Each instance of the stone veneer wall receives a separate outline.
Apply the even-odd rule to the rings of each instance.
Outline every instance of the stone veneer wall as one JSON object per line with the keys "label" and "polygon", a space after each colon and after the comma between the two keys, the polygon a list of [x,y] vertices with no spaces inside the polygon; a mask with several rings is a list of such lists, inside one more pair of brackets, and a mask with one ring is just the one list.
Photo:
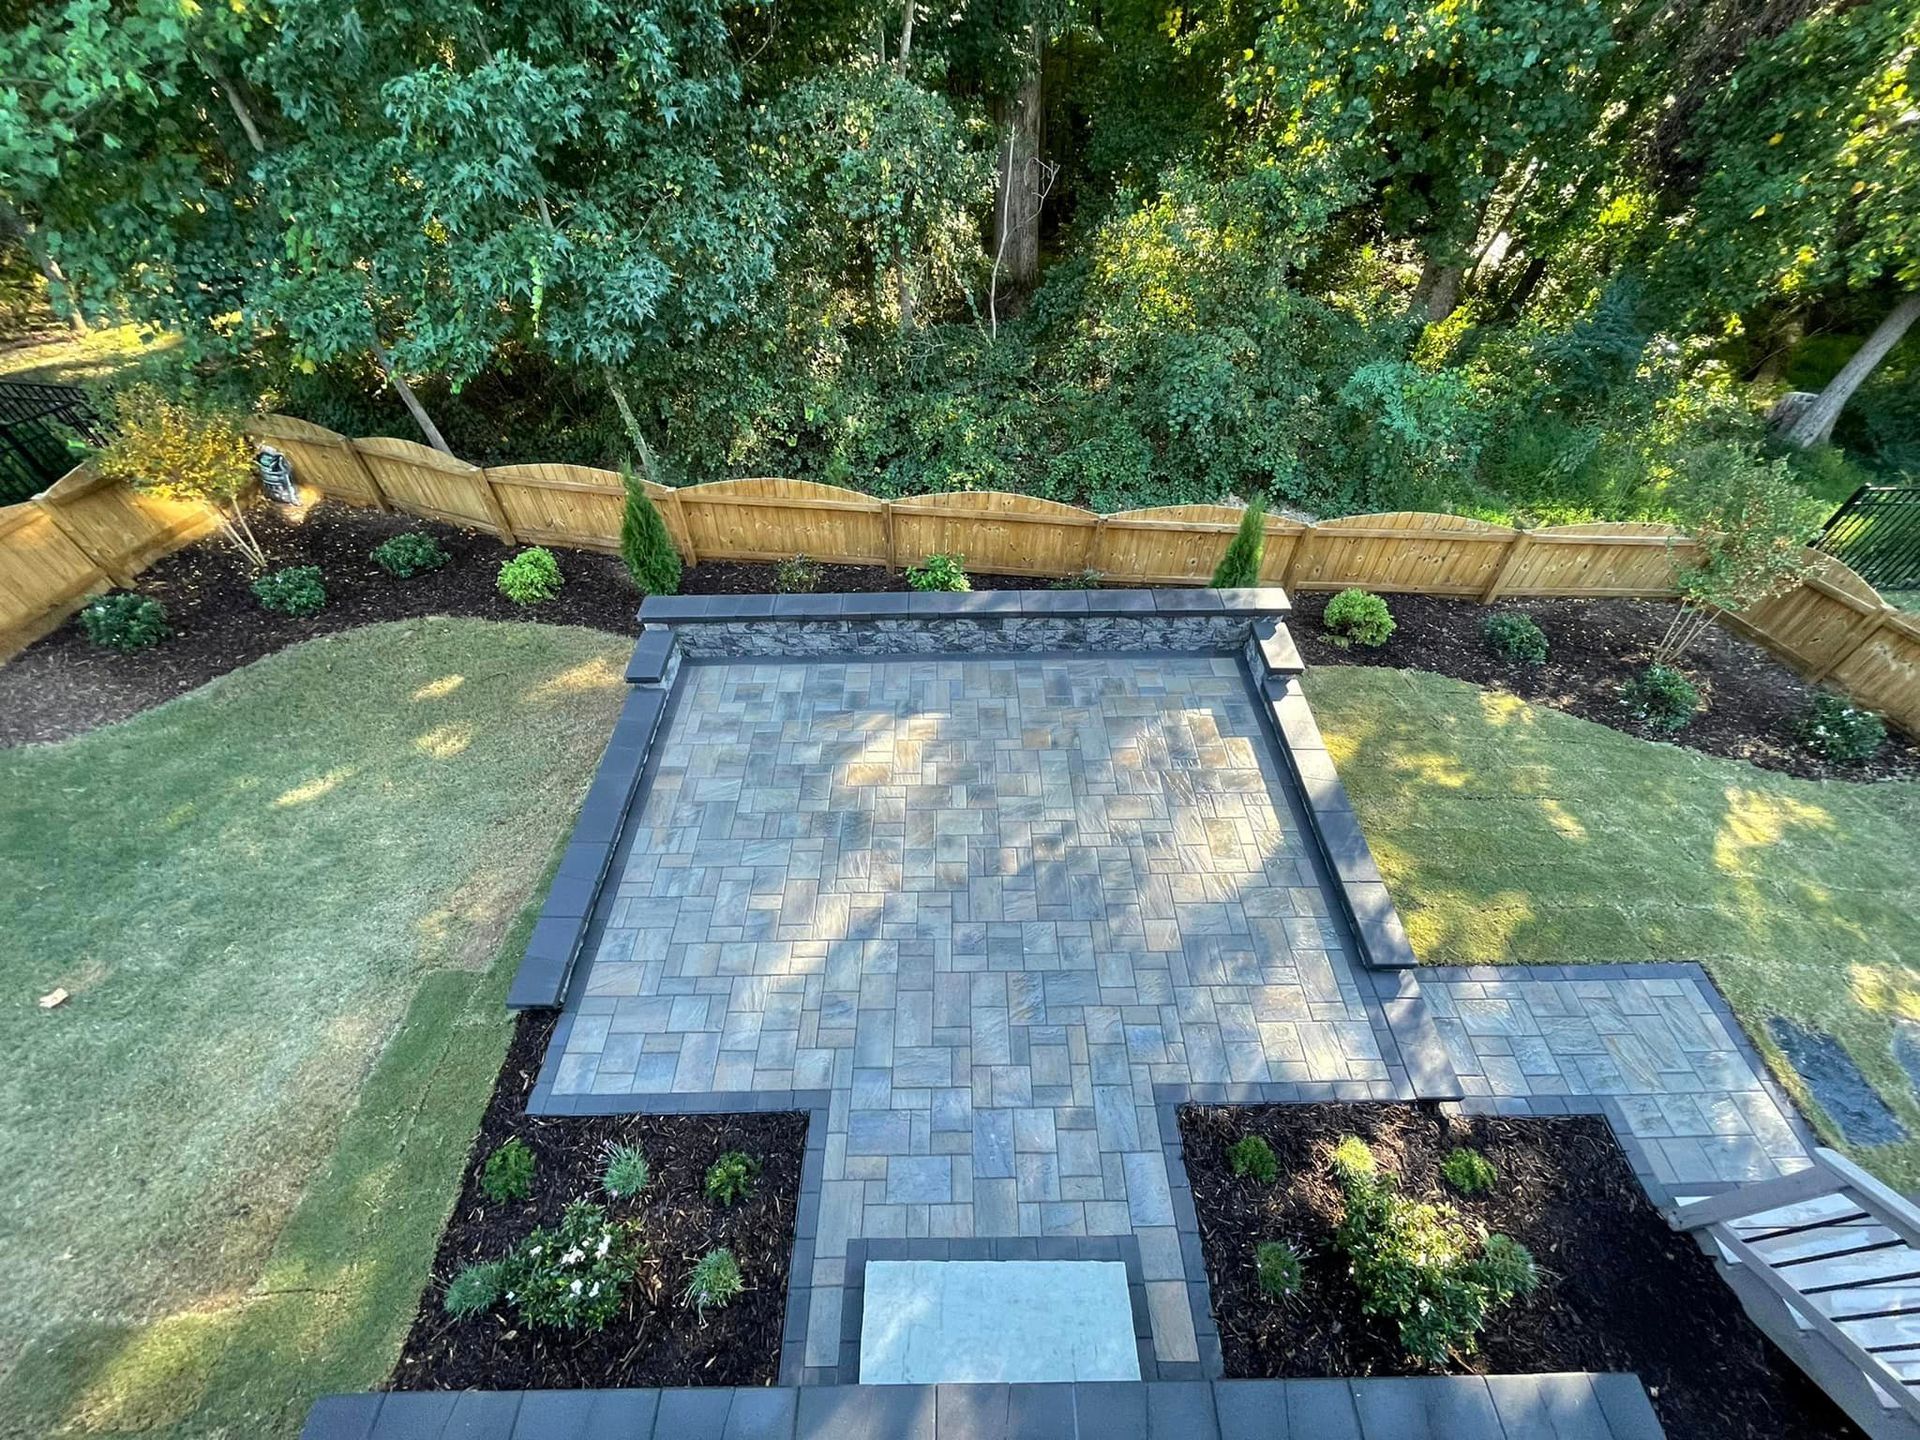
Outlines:
{"label": "stone veneer wall", "polygon": [[994,655],[1075,651],[1213,653],[1231,652],[1245,642],[1251,622],[1246,616],[1148,616],[1010,617],[840,620],[744,621],[688,623],[675,626],[681,651],[687,658],[810,656],[826,658],[976,653]]}

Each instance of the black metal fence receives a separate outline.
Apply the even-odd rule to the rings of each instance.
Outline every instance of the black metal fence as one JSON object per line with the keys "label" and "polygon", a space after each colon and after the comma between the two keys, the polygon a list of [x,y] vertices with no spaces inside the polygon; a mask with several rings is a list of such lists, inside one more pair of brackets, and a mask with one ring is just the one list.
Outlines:
{"label": "black metal fence", "polygon": [[1920,486],[1862,486],[1832,515],[1815,546],[1841,560],[1879,590],[1920,589]]}
{"label": "black metal fence", "polygon": [[80,445],[105,443],[104,425],[83,390],[70,386],[21,382],[0,382],[0,505],[26,499],[56,481],[77,463]]}

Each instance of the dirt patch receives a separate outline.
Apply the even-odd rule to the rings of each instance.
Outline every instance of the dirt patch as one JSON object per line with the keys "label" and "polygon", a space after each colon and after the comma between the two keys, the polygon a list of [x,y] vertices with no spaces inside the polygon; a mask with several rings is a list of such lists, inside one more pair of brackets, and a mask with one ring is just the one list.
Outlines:
{"label": "dirt patch", "polygon": [[[1449,1200],[1488,1229],[1506,1234],[1530,1248],[1542,1272],[1540,1290],[1493,1315],[1476,1354],[1454,1367],[1462,1373],[1636,1372],[1646,1384],[1671,1440],[1838,1440],[1859,1435],[1839,1411],[1759,1333],[1693,1240],[1673,1232],[1647,1200],[1603,1118],[1531,1119],[1445,1116],[1433,1105],[1323,1104],[1313,1106],[1183,1107],[1179,1121],[1229,1378],[1390,1375],[1424,1373],[1404,1357],[1389,1324],[1363,1314],[1344,1259],[1331,1243],[1343,1204],[1329,1172],[1326,1154],[1343,1135],[1358,1134],[1412,1196]],[[1284,1304],[1267,1299],[1254,1282],[1253,1247],[1267,1238],[1290,1241],[1302,1256],[1303,1290]],[[1499,1176],[1493,1190],[1472,1199],[1443,1190],[1438,1164],[1456,1144],[1478,1149]],[[1231,1175],[1227,1146],[1248,1133],[1265,1137],[1280,1163],[1273,1185]]]}
{"label": "dirt patch", "polygon": [[[766,1385],[776,1383],[808,1117],[791,1112],[686,1116],[531,1117],[524,1112],[556,1017],[522,1015],[469,1159],[458,1202],[437,1251],[431,1279],[389,1384],[392,1389],[492,1389]],[[500,1258],[536,1226],[555,1226],[569,1201],[585,1198],[604,1205],[612,1218],[637,1220],[647,1247],[623,1313],[598,1334],[520,1326],[508,1305],[468,1319],[452,1319],[442,1307],[446,1285],[468,1264]],[[687,1275],[700,1256],[721,1245],[732,1250],[748,1288],[732,1303],[701,1318],[681,1301]],[[536,1155],[533,1196],[525,1202],[491,1203],[479,1189],[479,1172],[488,1154],[515,1135]],[[728,1209],[708,1203],[701,1189],[707,1168],[729,1149],[746,1152],[762,1164],[751,1195]],[[649,1184],[632,1200],[611,1201],[600,1187],[605,1151],[614,1143],[640,1145],[652,1166]]]}
{"label": "dirt patch", "polygon": [[[1331,594],[1305,592],[1291,597],[1295,613],[1288,626],[1309,665],[1364,665],[1425,670],[1488,686],[1637,735],[1720,756],[1746,760],[1762,768],[1815,779],[1871,780],[1920,777],[1920,744],[1889,726],[1889,741],[1876,759],[1863,765],[1835,765],[1809,754],[1792,732],[1793,722],[1818,690],[1759,646],[1719,627],[1710,627],[1681,666],[1701,691],[1705,709],[1675,736],[1639,725],[1622,706],[1619,689],[1643,669],[1673,614],[1668,602],[1612,599],[1517,600],[1484,607],[1473,601],[1402,594],[1387,595],[1397,629],[1386,645],[1376,650],[1343,650],[1325,641],[1320,617]],[[1550,654],[1542,665],[1524,665],[1504,660],[1487,648],[1480,631],[1486,617],[1503,612],[1529,614],[1547,636]]]}

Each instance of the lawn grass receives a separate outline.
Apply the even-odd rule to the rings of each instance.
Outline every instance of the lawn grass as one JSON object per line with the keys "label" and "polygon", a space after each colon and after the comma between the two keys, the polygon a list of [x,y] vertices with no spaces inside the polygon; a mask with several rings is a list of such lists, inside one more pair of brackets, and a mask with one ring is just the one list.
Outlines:
{"label": "lawn grass", "polygon": [[[625,641],[584,629],[432,619],[371,627],[298,646],[222,678],[165,707],[65,744],[0,752],[0,889],[10,907],[0,938],[6,1125],[0,1132],[0,1435],[293,1436],[314,1393],[369,1387],[384,1376],[408,1323],[509,1029],[502,999],[546,864],[575,810],[621,699]],[[59,986],[73,998],[48,1012],[34,998]]]}
{"label": "lawn grass", "polygon": [[93,328],[85,336],[63,335],[36,343],[0,349],[0,379],[75,385],[106,385],[138,378],[154,361],[179,344],[180,336],[170,333],[157,333],[132,324]]}
{"label": "lawn grass", "polygon": [[1834,1033],[1904,1122],[1912,1139],[1854,1154],[1902,1189],[1920,1185],[1920,1104],[1891,1051],[1896,1023],[1920,1018],[1920,783],[1865,785],[1800,780],[1632,736],[1449,678],[1376,668],[1330,667],[1308,671],[1307,691],[1417,952],[1424,963],[1479,964],[1700,961],[1724,991],[1760,1050],[1830,1139],[1839,1139],[1764,1032],[1765,1017],[1782,1014]]}

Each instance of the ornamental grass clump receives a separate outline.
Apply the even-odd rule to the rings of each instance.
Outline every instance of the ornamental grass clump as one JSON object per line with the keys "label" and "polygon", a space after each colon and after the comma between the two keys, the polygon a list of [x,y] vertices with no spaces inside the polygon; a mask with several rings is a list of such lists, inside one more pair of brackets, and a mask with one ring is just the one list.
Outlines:
{"label": "ornamental grass clump", "polygon": [[703,1320],[706,1308],[723,1308],[738,1296],[744,1287],[741,1271],[731,1250],[721,1247],[708,1252],[696,1264],[691,1272],[683,1298],[685,1303],[695,1309]]}
{"label": "ornamental grass clump", "polygon": [[1535,1291],[1539,1276],[1529,1251],[1506,1236],[1488,1235],[1447,1204],[1412,1201],[1401,1194],[1392,1177],[1382,1173],[1365,1143],[1349,1135],[1335,1147],[1331,1167],[1344,1201],[1344,1213],[1335,1232],[1335,1244],[1346,1256],[1365,1313],[1394,1322],[1401,1346],[1413,1360],[1436,1368],[1477,1349],[1477,1338],[1492,1310]]}
{"label": "ornamental grass clump", "polygon": [[1255,1254],[1256,1276],[1259,1288],[1263,1294],[1274,1300],[1286,1300],[1297,1294],[1302,1286],[1302,1267],[1298,1254],[1291,1245],[1280,1241],[1267,1241],[1258,1245]]}
{"label": "ornamental grass clump", "polygon": [[609,1147],[603,1172],[602,1186],[610,1196],[617,1199],[628,1199],[644,1189],[650,1177],[650,1166],[644,1153],[638,1146],[621,1144]]}
{"label": "ornamental grass clump", "polygon": [[465,1318],[488,1311],[499,1301],[504,1289],[503,1279],[506,1267],[502,1260],[467,1265],[449,1283],[443,1299],[443,1305],[448,1314],[458,1318]]}
{"label": "ornamental grass clump", "polygon": [[501,1294],[527,1325],[582,1331],[600,1331],[621,1311],[627,1288],[644,1248],[632,1226],[610,1221],[602,1207],[584,1201],[568,1205],[559,1228],[536,1228],[503,1263],[500,1279]]}

